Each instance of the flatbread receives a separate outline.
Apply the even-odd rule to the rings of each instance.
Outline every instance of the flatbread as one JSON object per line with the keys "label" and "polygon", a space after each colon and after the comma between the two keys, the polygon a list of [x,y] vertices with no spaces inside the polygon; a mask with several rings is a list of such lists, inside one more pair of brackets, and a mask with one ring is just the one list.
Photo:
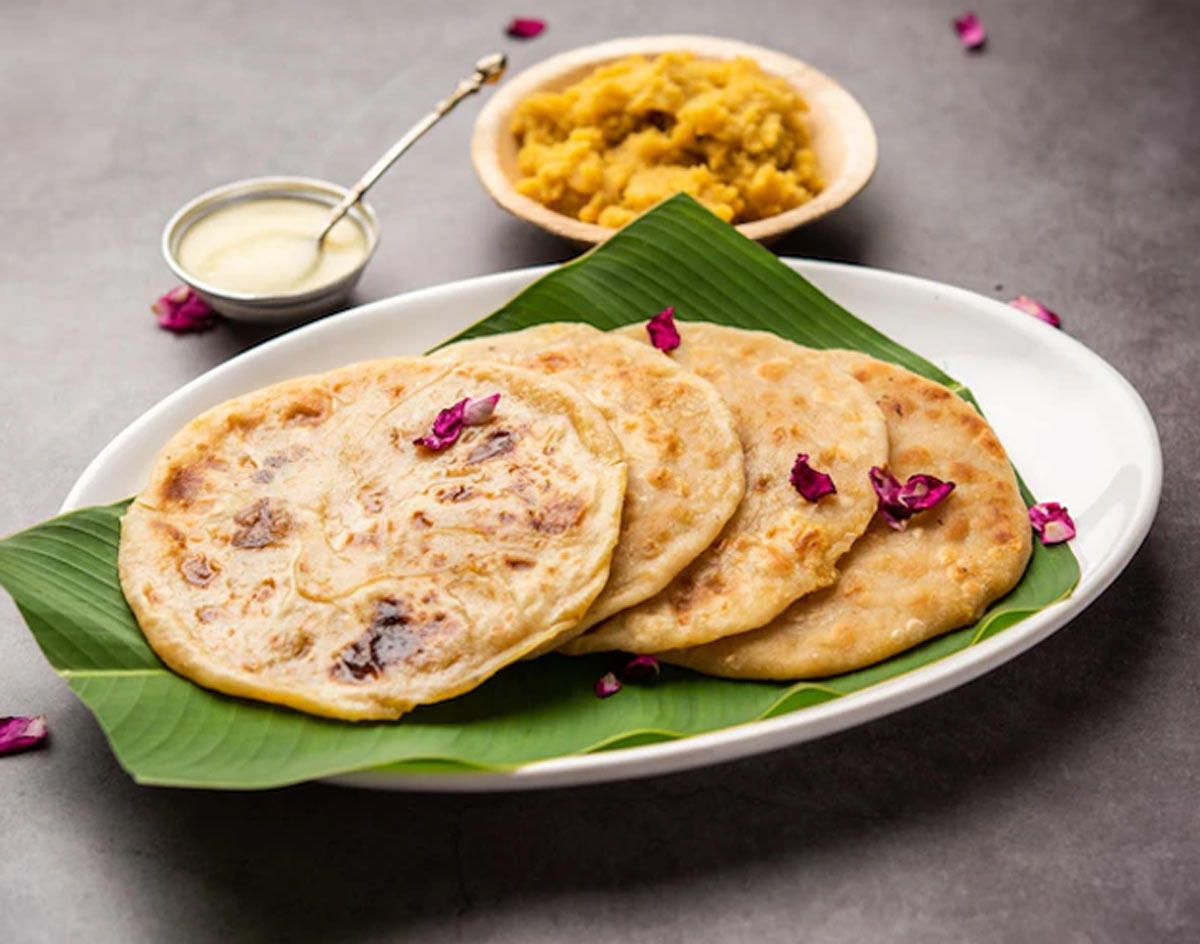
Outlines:
{"label": "flatbread", "polygon": [[[623,453],[598,410],[565,385],[530,371],[483,363],[460,366],[417,358],[395,358],[278,384],[222,404],[191,422],[170,441],[156,462],[149,482],[122,520],[119,566],[123,591],[151,646],[173,670],[209,688],[345,719],[394,718],[416,705],[450,698],[474,687],[504,666],[574,627],[603,587],[618,534],[625,479]],[[443,406],[500,392],[495,414],[440,453],[414,445]]]}
{"label": "flatbread", "polygon": [[439,358],[507,362],[556,377],[573,385],[598,407],[623,447],[628,467],[628,482],[620,537],[613,558],[609,581],[578,627],[579,633],[615,613],[657,594],[714,540],[740,503],[745,489],[742,449],[730,410],[712,385],[647,345],[579,323],[554,323],[453,344],[436,353]]}
{"label": "flatbread", "polygon": [[911,518],[905,531],[895,531],[877,518],[840,564],[841,576],[835,585],[798,601],[771,623],[757,630],[699,647],[662,653],[663,660],[724,677],[783,680],[829,676],[870,665],[950,630],[977,621],[991,602],[1005,594],[1021,579],[1031,553],[1030,525],[1012,468],[995,434],[972,406],[943,387],[907,371],[854,352],[842,352],[838,358],[875,397],[887,418],[891,448],[890,469],[900,481],[923,472],[957,483],[955,490],[938,505]]}
{"label": "flatbread", "polygon": [[[696,322],[679,322],[682,344],[668,356],[713,383],[733,412],[736,431],[744,446],[746,496],[714,544],[652,599],[616,615],[562,648],[570,654],[617,649],[643,653],[699,644],[766,624],[798,597],[834,582],[836,561],[866,528],[876,508],[868,470],[887,461],[885,420],[871,397],[823,352],[810,350],[770,334]],[[811,504],[790,483],[789,476],[797,453],[808,453],[811,466],[832,476],[839,492]],[[645,341],[645,325],[633,325],[618,332]]]}

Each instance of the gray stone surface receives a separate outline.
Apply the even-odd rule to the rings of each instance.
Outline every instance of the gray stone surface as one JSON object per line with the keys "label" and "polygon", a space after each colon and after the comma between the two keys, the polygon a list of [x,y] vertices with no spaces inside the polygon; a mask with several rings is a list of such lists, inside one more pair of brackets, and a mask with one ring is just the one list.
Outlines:
{"label": "gray stone surface", "polygon": [[[505,48],[518,68],[565,48],[622,34],[691,30],[757,41],[799,55],[843,80],[875,117],[882,144],[880,174],[860,200],[778,248],[930,276],[1004,298],[1024,291],[1061,310],[1068,330],[1113,363],[1143,392],[1160,425],[1167,462],[1163,512],[1140,555],[1104,599],[1052,639],[981,681],[897,716],[806,746],[721,767],[649,781],[527,795],[443,796],[373,794],[319,785],[248,795],[137,788],[118,768],[93,720],[46,665],[7,598],[0,601],[0,714],[47,712],[55,735],[50,750],[0,760],[0,941],[414,940],[427,941],[1186,941],[1200,938],[1200,749],[1197,419],[1200,83],[1195,52],[1200,6],[1184,2],[994,2],[979,9],[992,35],[985,54],[965,55],[949,27],[954,0],[898,4],[849,0],[611,3],[542,0],[526,9],[551,20],[545,36],[521,45],[499,32],[513,8],[450,2],[10,2],[0,6],[0,164],[6,227],[0,241],[0,533],[50,516],[85,463],[124,425],[165,394],[264,335],[239,327],[181,339],[156,331],[145,307],[170,281],[156,251],[161,224],[182,201],[218,182],[276,170],[349,180],[484,50]],[[505,217],[480,191],[466,157],[471,105],[414,150],[371,197],[386,223],[385,243],[358,296],[367,300],[442,281],[566,257],[569,247]]]}

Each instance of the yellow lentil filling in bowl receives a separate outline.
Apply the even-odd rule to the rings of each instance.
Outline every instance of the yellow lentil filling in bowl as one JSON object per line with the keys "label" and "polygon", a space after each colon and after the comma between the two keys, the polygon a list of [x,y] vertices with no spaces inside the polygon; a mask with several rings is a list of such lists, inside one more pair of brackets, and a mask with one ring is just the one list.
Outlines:
{"label": "yellow lentil filling in bowl", "polygon": [[725,61],[699,59],[687,52],[672,52],[650,59],[636,54],[599,67],[584,78],[560,91],[529,95],[515,110],[512,128],[519,142],[517,191],[564,215],[607,227],[618,228],[667,196],[686,191],[728,223],[748,222],[781,213],[809,201],[823,187],[805,123],[806,103],[786,80],[765,74],[754,60],[743,58]]}

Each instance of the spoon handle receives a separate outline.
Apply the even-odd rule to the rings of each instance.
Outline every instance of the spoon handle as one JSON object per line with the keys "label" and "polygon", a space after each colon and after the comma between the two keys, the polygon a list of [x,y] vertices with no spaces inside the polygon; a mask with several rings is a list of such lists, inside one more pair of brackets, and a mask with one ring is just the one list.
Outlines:
{"label": "spoon handle", "polygon": [[333,210],[327,223],[317,238],[318,246],[337,223],[362,197],[366,192],[392,165],[405,152],[423,135],[465,98],[477,92],[486,84],[493,83],[499,79],[506,65],[504,55],[496,54],[480,60],[476,65],[473,75],[460,81],[452,94],[436,105],[434,109],[419,120],[382,155],[353,186]]}

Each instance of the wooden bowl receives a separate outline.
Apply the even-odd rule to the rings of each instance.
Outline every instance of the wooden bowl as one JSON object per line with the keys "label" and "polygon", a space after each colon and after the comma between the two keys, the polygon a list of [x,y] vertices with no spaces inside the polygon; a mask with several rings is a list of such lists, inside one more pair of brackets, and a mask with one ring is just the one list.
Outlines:
{"label": "wooden bowl", "polygon": [[877,140],[871,121],[862,106],[838,83],[805,63],[776,51],[736,41],[701,35],[667,35],[618,39],[574,50],[547,59],[510,79],[493,95],[477,117],[471,143],[472,160],[483,185],[494,200],[506,210],[553,233],[583,244],[600,244],[618,230],[584,222],[554,211],[516,191],[518,143],[510,125],[515,107],[531,93],[560,90],[576,82],[599,65],[634,54],[652,56],[671,51],[689,51],[701,58],[721,60],[744,56],[756,60],[764,72],[788,80],[808,104],[807,123],[825,188],[810,201],[792,210],[736,226],[741,233],[760,242],[771,241],[844,205],[867,184],[877,164]]}

